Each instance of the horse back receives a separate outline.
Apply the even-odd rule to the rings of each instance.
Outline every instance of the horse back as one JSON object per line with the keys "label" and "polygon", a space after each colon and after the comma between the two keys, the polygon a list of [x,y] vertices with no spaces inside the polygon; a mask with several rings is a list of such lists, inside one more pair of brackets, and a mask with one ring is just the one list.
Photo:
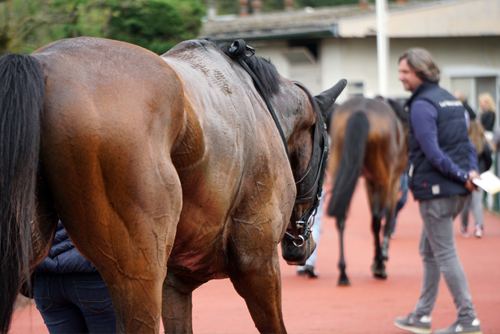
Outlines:
{"label": "horse back", "polygon": [[404,129],[402,124],[396,116],[394,111],[385,103],[371,99],[361,98],[353,98],[337,108],[332,121],[332,156],[333,164],[340,159],[340,155],[345,134],[345,125],[352,114],[358,111],[364,112],[368,118],[370,126],[368,131],[368,135],[363,166],[363,171],[367,177],[375,182],[385,182],[399,176],[403,171],[406,161],[406,149]]}

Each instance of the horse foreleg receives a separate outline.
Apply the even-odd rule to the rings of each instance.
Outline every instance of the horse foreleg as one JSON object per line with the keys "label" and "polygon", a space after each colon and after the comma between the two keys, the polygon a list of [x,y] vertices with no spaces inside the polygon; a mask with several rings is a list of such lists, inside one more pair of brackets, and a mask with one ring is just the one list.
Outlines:
{"label": "horse foreleg", "polygon": [[229,274],[232,284],[239,295],[244,299],[256,327],[260,333],[286,333],[286,329],[283,320],[281,300],[281,279],[277,248],[273,253],[266,256],[257,256],[251,254],[241,255],[236,259],[230,259],[229,270]]}
{"label": "horse foreleg", "polygon": [[174,274],[168,272],[163,285],[162,302],[162,319],[165,333],[192,333],[192,292],[201,284],[191,285],[185,284],[181,279]]}
{"label": "horse foreleg", "polygon": [[338,266],[340,273],[338,284],[340,286],[349,286],[350,282],[346,274],[346,265],[344,255],[344,231],[346,218],[345,216],[337,220],[337,227],[339,235],[339,239],[340,255]]}

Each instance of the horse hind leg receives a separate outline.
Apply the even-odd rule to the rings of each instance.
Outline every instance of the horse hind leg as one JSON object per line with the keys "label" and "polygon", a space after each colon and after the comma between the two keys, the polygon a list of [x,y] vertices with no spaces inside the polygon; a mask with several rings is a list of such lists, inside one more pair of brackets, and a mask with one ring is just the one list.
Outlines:
{"label": "horse hind leg", "polygon": [[382,257],[384,261],[388,261],[388,252],[390,236],[392,232],[394,221],[393,223],[394,213],[394,206],[390,205],[385,208],[386,214],[386,221],[384,227],[384,235],[381,250]]}
{"label": "horse hind leg", "polygon": [[392,182],[391,188],[391,192],[389,195],[389,199],[386,205],[385,212],[386,210],[386,220],[384,228],[384,236],[382,246],[382,256],[385,262],[388,260],[388,252],[390,237],[394,227],[394,218],[396,207],[399,190],[399,179],[396,179],[396,181]]}
{"label": "horse hind leg", "polygon": [[382,216],[382,212],[380,206],[380,199],[381,195],[380,192],[367,182],[367,189],[369,193],[372,215],[372,229],[374,240],[375,251],[374,262],[371,269],[374,277],[382,279],[386,279],[387,277],[383,255],[380,240],[380,233]]}
{"label": "horse hind leg", "polygon": [[341,218],[337,218],[337,227],[339,235],[339,241],[340,253],[338,265],[340,272],[338,283],[338,286],[349,286],[351,285],[349,280],[346,274],[346,265],[344,255],[344,233],[346,217],[345,216]]}

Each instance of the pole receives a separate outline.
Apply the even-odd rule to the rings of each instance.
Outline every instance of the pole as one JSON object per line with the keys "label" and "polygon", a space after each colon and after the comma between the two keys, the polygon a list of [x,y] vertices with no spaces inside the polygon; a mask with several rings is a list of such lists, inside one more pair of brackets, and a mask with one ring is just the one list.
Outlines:
{"label": "pole", "polygon": [[387,0],[376,0],[377,33],[377,51],[378,73],[378,78],[379,94],[383,96],[383,97],[387,97],[388,87],[388,76],[389,40],[386,33],[387,13],[386,15],[387,7]]}

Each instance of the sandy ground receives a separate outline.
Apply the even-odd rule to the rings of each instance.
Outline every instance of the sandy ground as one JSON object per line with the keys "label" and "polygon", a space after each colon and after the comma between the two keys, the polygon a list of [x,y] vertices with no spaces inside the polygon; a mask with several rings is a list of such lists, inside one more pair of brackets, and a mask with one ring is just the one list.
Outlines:
{"label": "sandy ground", "polygon": [[[296,276],[295,268],[282,263],[283,313],[288,333],[406,333],[392,325],[396,316],[406,315],[412,311],[420,292],[422,266],[418,251],[418,242],[421,230],[421,221],[417,205],[410,194],[406,205],[400,213],[395,237],[391,242],[387,267],[388,279],[384,281],[372,278],[370,268],[374,254],[367,200],[362,180],[360,180],[353,199],[346,229],[346,251],[347,273],[351,281],[351,287],[337,287],[338,237],[333,219],[324,220],[318,252],[317,272],[321,276],[317,279]],[[462,238],[459,233],[459,223],[455,220],[455,237],[460,259],[466,273],[474,304],[485,334],[500,333],[500,218],[492,213],[484,211],[485,233],[482,239]],[[234,290],[229,280],[210,281],[193,293],[193,325],[195,333],[258,333],[242,300]],[[15,312],[10,333],[48,333],[37,309],[29,305]],[[432,329],[445,328],[456,320],[454,303],[443,280],[432,318]]]}

